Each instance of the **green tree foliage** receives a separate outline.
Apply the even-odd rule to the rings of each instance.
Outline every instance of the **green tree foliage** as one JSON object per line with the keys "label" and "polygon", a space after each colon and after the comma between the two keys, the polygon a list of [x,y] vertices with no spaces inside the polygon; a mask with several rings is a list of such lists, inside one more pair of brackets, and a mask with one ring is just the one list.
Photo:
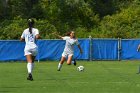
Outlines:
{"label": "green tree foliage", "polygon": [[7,19],[9,17],[10,17],[9,9],[8,5],[8,1],[6,0],[0,0],[0,20]]}
{"label": "green tree foliage", "polygon": [[140,5],[139,3],[135,3],[129,6],[130,7],[123,9],[125,8],[121,9],[121,11],[120,12],[111,16],[108,16],[104,17],[104,18],[101,23],[100,30],[102,31],[103,35],[103,37],[118,38],[118,37],[121,38],[138,38],[139,36],[140,28],[140,24],[139,26],[140,22]]}
{"label": "green tree foliage", "polygon": [[36,23],[35,27],[37,27],[40,31],[42,38],[57,38],[51,33],[55,32],[64,35],[67,31],[74,30],[79,38],[87,38],[91,36],[95,38],[119,38],[117,37],[124,38],[138,38],[140,29],[139,25],[140,21],[140,1],[138,0],[0,0],[0,31],[2,34],[0,35],[0,39],[19,39],[20,36],[24,29],[28,28],[27,23],[27,19],[30,18],[34,18]]}
{"label": "green tree foliage", "polygon": [[25,27],[26,29],[27,25],[25,24],[26,20],[22,19],[17,17],[16,19],[12,20],[4,20],[1,24],[0,30],[1,36],[0,34],[0,39],[19,39],[21,34]]}
{"label": "green tree foliage", "polygon": [[9,0],[8,5],[12,19],[17,16],[21,16],[23,18],[29,18],[33,17],[34,18],[39,19],[44,17],[41,7],[38,3],[39,3],[39,0]]}

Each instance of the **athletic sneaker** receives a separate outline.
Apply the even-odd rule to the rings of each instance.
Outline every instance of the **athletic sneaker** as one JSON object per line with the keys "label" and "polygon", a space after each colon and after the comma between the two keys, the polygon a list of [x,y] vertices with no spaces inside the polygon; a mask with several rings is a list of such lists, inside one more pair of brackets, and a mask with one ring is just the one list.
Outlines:
{"label": "athletic sneaker", "polygon": [[32,74],[29,74],[27,78],[27,80],[33,81],[33,79]]}
{"label": "athletic sneaker", "polygon": [[76,60],[73,60],[73,63],[75,67],[76,65]]}

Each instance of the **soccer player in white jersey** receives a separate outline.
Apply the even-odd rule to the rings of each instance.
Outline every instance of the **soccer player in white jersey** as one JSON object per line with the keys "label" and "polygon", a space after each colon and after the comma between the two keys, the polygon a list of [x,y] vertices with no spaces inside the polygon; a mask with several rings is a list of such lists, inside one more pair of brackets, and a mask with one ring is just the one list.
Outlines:
{"label": "soccer player in white jersey", "polygon": [[[64,40],[66,40],[66,42],[64,50],[62,54],[61,60],[60,61],[58,65],[58,71],[60,71],[64,62],[66,58],[67,57],[68,57],[67,64],[70,65],[71,64],[74,52],[74,45],[77,45],[80,51],[81,54],[82,52],[82,50],[77,39],[76,37],[75,39],[75,35],[74,31],[72,31],[68,33],[67,36],[62,37],[62,36],[57,35],[58,37]],[[76,61],[74,59],[74,65],[76,65]]]}
{"label": "soccer player in white jersey", "polygon": [[31,80],[32,82],[33,78],[32,76],[32,72],[34,65],[34,61],[38,51],[37,52],[38,49],[36,48],[38,48],[35,42],[37,41],[35,40],[40,38],[38,29],[34,28],[33,29],[34,24],[34,20],[33,19],[29,19],[28,22],[28,24],[29,28],[25,29],[22,34],[20,40],[21,41],[25,41],[26,44],[24,50],[24,54],[26,57],[28,64],[27,62],[27,67],[28,75],[27,80]]}

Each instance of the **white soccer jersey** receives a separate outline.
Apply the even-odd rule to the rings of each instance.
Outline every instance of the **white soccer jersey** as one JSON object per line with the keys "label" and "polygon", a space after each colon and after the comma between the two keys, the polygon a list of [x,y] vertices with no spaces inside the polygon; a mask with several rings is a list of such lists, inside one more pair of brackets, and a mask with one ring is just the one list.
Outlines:
{"label": "white soccer jersey", "polygon": [[77,39],[71,38],[67,36],[63,37],[62,36],[63,40],[66,40],[65,49],[64,47],[64,52],[71,54],[73,54],[74,50],[74,45],[79,45],[79,43]]}
{"label": "white soccer jersey", "polygon": [[28,28],[26,29],[25,29],[21,36],[21,38],[24,38],[26,43],[25,48],[24,50],[28,50],[37,48],[37,45],[35,43],[35,37],[38,33],[39,35],[39,33],[38,29],[32,28],[32,33],[30,35],[29,28]]}

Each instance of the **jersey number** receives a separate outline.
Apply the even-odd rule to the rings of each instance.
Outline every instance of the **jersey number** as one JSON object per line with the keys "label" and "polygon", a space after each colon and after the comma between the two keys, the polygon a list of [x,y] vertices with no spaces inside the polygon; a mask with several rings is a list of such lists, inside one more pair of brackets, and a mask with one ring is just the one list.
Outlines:
{"label": "jersey number", "polygon": [[34,42],[34,38],[33,35],[29,35],[28,38],[29,43],[30,42]]}

